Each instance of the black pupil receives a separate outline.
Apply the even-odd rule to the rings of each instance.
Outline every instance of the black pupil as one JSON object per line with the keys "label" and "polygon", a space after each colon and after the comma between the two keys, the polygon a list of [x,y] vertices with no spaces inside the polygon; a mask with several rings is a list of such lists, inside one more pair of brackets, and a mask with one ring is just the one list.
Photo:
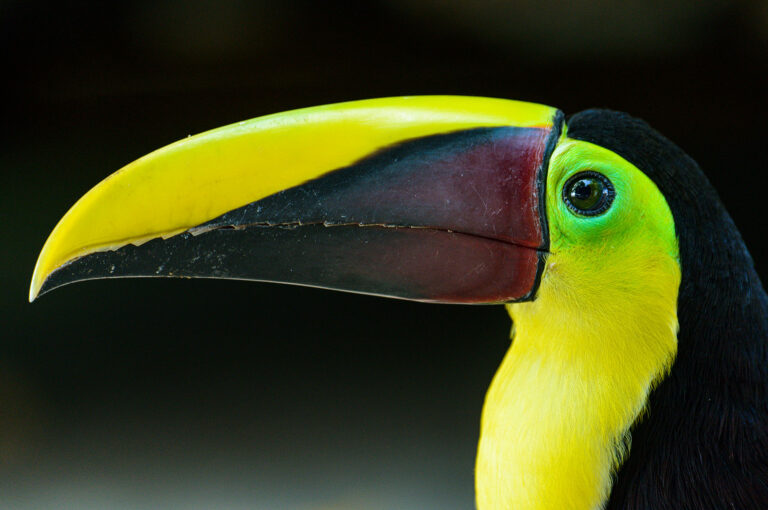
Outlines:
{"label": "black pupil", "polygon": [[587,211],[595,208],[600,205],[601,199],[605,188],[603,182],[598,179],[590,177],[584,177],[572,183],[569,193],[569,197],[572,204],[578,208]]}

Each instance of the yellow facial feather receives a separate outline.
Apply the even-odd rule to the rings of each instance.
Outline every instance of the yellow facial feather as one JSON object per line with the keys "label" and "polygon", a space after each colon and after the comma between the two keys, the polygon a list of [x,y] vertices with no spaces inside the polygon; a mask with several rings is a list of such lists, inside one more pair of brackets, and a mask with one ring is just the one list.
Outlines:
{"label": "yellow facial feather", "polygon": [[[538,294],[534,301],[507,305],[515,327],[514,341],[490,387],[483,412],[476,476],[478,510],[591,510],[600,508],[610,493],[611,475],[622,462],[629,428],[642,413],[650,391],[672,365],[677,347],[677,296],[680,280],[677,245],[672,215],[660,191],[642,172],[612,152],[589,143],[565,139],[558,145],[551,160],[547,185],[547,209],[551,246]],[[569,177],[583,170],[598,171],[609,178],[616,189],[616,198],[610,209],[599,217],[585,217],[574,214],[562,203],[562,187]]]}

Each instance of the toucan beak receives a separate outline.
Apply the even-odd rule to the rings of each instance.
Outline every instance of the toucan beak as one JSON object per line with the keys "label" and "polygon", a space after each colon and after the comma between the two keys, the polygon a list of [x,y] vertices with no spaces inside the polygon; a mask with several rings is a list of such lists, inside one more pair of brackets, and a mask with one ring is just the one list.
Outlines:
{"label": "toucan beak", "polygon": [[181,140],[131,163],[94,187],[69,210],[48,238],[34,270],[29,299],[68,283],[89,279],[138,276],[209,277],[281,282],[423,301],[459,303],[495,303],[529,299],[535,292],[548,242],[544,209],[544,191],[548,159],[561,133],[561,112],[547,106],[496,99],[448,96],[427,96],[368,100],[304,109],[245,121]]}

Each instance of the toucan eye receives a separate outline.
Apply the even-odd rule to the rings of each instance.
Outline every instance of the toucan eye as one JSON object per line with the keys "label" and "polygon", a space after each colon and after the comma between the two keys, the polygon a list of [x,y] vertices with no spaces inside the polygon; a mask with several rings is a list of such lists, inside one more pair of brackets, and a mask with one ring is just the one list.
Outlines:
{"label": "toucan eye", "polygon": [[571,211],[582,216],[595,216],[604,213],[611,205],[615,197],[615,190],[610,180],[602,174],[592,171],[586,171],[575,174],[568,180],[563,188],[563,200]]}

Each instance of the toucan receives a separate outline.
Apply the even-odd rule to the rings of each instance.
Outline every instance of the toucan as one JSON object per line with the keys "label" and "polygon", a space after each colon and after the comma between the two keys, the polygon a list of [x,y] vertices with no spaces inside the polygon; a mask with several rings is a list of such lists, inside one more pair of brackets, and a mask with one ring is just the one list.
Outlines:
{"label": "toucan", "polygon": [[62,285],[88,279],[150,276],[224,278],[288,283],[427,302],[504,305],[512,320],[512,342],[488,390],[483,409],[475,471],[476,503],[479,510],[689,510],[713,509],[754,510],[768,508],[768,299],[738,229],[697,163],[645,122],[623,113],[596,108],[567,118],[556,108],[512,100],[457,96],[413,96],[356,101],[285,112],[237,123],[183,139],[132,162],[91,189],[61,219],[42,248],[32,279],[29,300]]}

